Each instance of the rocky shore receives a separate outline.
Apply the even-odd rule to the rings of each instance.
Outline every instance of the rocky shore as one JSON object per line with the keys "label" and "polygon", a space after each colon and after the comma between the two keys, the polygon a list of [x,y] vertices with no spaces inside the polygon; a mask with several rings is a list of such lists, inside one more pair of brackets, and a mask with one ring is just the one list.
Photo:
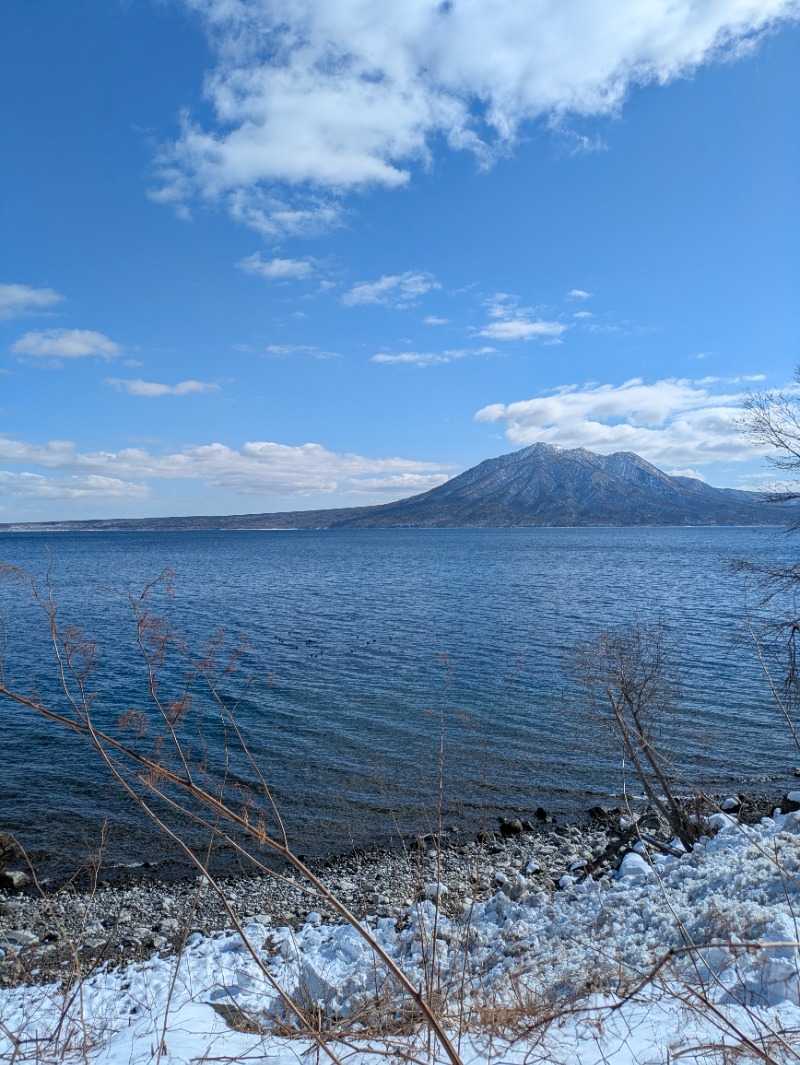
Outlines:
{"label": "rocky shore", "polygon": [[[667,850],[670,845],[646,809],[641,811],[635,824],[619,811],[595,807],[585,823],[554,825],[541,809],[535,819],[502,818],[494,831],[481,831],[476,838],[466,839],[452,830],[436,836],[416,837],[397,846],[308,861],[313,873],[360,919],[393,916],[401,922],[408,907],[421,898],[438,898],[444,912],[454,916],[500,890],[515,899],[531,888],[555,892],[566,878],[598,876],[615,866],[634,845]],[[177,951],[190,933],[209,935],[232,925],[225,902],[204,877],[168,882],[148,877],[123,887],[98,884],[92,889],[65,888],[51,895],[5,871],[6,889],[0,892],[0,987],[27,982],[68,982],[103,965],[115,965]],[[284,871],[281,878],[263,875],[220,878],[218,882],[225,900],[240,920],[255,921],[269,927],[300,926],[311,910],[333,918],[331,908],[303,888],[298,874]],[[772,798],[743,799],[737,815],[753,823],[781,803]]]}

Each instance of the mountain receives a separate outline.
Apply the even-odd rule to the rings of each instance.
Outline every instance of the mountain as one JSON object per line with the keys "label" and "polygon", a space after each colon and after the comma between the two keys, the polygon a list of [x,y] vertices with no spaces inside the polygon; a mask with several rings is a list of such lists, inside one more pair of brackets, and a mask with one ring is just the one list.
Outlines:
{"label": "mountain", "polygon": [[797,519],[796,508],[772,504],[751,493],[730,489],[718,489],[692,478],[668,475],[632,452],[619,452],[605,457],[583,449],[566,449],[538,442],[522,450],[485,461],[428,492],[391,503],[367,507],[243,515],[13,524],[0,525],[0,531],[56,530],[60,531],[234,529],[322,529],[340,528],[565,526],[764,525],[786,524]]}
{"label": "mountain", "polygon": [[53,530],[62,531],[220,529],[429,528],[546,525],[779,525],[797,521],[796,509],[767,503],[753,493],[713,487],[691,477],[672,477],[630,452],[599,456],[580,447],[570,450],[549,444],[533,444],[516,452],[485,461],[426,493],[372,507],[351,507],[335,510],[298,510],[280,513],[234,514],[217,517],[130,519],[75,522],[17,523],[0,525],[2,531]]}
{"label": "mountain", "polygon": [[516,452],[487,460],[442,485],[423,494],[393,503],[351,512],[338,512],[330,527],[495,527],[518,526],[779,524],[791,520],[790,515],[748,492],[714,488],[696,479],[668,475],[632,452],[620,452],[605,457],[583,449],[568,450],[540,443]]}

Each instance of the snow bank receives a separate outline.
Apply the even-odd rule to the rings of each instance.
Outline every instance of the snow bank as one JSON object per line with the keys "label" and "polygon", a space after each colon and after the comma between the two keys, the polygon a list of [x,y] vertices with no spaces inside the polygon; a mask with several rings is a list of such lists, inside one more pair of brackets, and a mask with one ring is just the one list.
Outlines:
{"label": "snow bank", "polygon": [[[759,1041],[768,1030],[800,1031],[800,962],[796,913],[800,904],[800,813],[778,816],[755,827],[740,826],[728,815],[716,815],[717,834],[680,858],[629,853],[618,875],[597,882],[566,877],[566,887],[553,897],[530,889],[513,901],[508,886],[455,921],[436,913],[434,900],[446,886],[438,884],[398,922],[391,918],[370,919],[369,930],[417,986],[437,988],[455,1012],[458,1001],[467,1012],[487,1003],[511,1010],[524,1006],[540,1018],[545,1009],[579,1008],[538,1033],[545,1060],[575,1062],[656,1063],[695,1044],[740,1043],[741,1034]],[[69,1004],[55,988],[24,987],[0,993],[0,1058],[14,1055],[13,1035],[20,1040],[14,1061],[80,1060],[85,1046],[91,1062],[149,1063],[166,1024],[164,1063],[188,1062],[202,1057],[242,1055],[256,1047],[272,1061],[295,1060],[304,1043],[230,1029],[232,1016],[257,1017],[267,1030],[278,1020],[288,1021],[287,1009],[238,934],[222,933],[209,938],[194,935],[179,962],[161,959],[93,976],[72,992]],[[298,932],[249,924],[244,933],[275,981],[303,1006],[312,1007],[329,1023],[373,1009],[376,999],[398,1006],[397,989],[363,938],[350,926],[326,924],[313,913]],[[485,1061],[489,1053],[481,1036],[471,1031],[462,1046],[469,1060]],[[494,1040],[508,1062],[524,1059],[531,1046]],[[674,954],[650,984],[644,979],[670,950]],[[717,1061],[709,1050],[687,1060]],[[799,1042],[784,1060],[800,1057]],[[714,1005],[716,1014],[703,1007],[701,995]]]}

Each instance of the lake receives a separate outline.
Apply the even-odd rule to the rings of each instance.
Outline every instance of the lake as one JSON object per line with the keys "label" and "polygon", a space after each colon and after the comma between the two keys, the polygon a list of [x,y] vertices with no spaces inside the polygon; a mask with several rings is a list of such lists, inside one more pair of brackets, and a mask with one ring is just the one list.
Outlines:
{"label": "lake", "polygon": [[[764,683],[745,629],[745,588],[726,563],[733,557],[789,559],[795,542],[780,531],[760,528],[570,528],[551,529],[65,534],[0,535],[0,559],[43,578],[50,557],[60,624],[82,625],[95,644],[98,667],[90,679],[95,719],[112,730],[124,712],[149,706],[129,598],[168,566],[177,574],[172,598],[155,591],[154,606],[197,654],[217,630],[249,642],[238,677],[224,679],[224,694],[235,699],[245,676],[252,678],[235,716],[284,816],[291,840],[305,853],[328,853],[427,828],[436,812],[441,742],[445,821],[472,831],[486,817],[543,806],[561,818],[577,815],[595,802],[617,800],[624,783],[620,761],[573,679],[574,647],[601,629],[639,618],[663,622],[677,639],[683,692],[671,732],[678,768],[691,779],[720,790],[776,791],[791,780],[798,757]],[[6,701],[0,704],[0,828],[13,829],[39,859],[68,862],[96,839],[99,823],[111,821],[110,859],[121,863],[160,858],[164,847],[79,738]],[[43,617],[17,582],[2,580],[0,600],[9,638],[4,665],[8,682],[64,709]],[[220,736],[207,715],[204,736],[212,766],[221,758]],[[181,680],[166,666],[162,694]],[[247,767],[236,762],[231,774],[247,778]]]}

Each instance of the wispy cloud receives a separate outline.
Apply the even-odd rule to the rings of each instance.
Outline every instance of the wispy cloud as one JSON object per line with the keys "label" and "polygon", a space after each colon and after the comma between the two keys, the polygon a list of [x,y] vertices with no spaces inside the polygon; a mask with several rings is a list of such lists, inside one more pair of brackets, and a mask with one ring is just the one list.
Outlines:
{"label": "wispy cloud", "polygon": [[440,365],[472,356],[478,356],[496,354],[496,348],[486,346],[475,349],[450,349],[440,352],[416,352],[410,351],[398,353],[391,353],[381,352],[371,356],[371,361],[378,364],[393,365],[413,365],[421,367]]}
{"label": "wispy cloud", "polygon": [[322,349],[315,345],[297,344],[272,344],[267,347],[266,352],[270,355],[277,357],[308,356],[319,359],[325,359],[340,358],[339,353],[333,351]]}
{"label": "wispy cloud", "polygon": [[558,338],[569,328],[565,324],[555,321],[537,320],[533,321],[523,317],[511,317],[492,322],[479,331],[480,336],[497,340],[528,340],[536,338]]}
{"label": "wispy cloud", "polygon": [[535,398],[506,404],[496,403],[482,408],[475,415],[477,421],[504,424],[507,438],[518,446],[540,441],[570,447],[582,447],[605,454],[621,450],[630,450],[663,467],[696,468],[718,461],[745,461],[753,458],[753,443],[740,432],[741,395],[712,390],[712,382],[670,378],[647,384],[639,377],[618,385],[589,383],[582,386],[566,385]]}
{"label": "wispy cloud", "polygon": [[430,326],[440,326],[449,324],[449,319],[433,315],[429,315],[423,319],[423,323]]}
{"label": "wispy cloud", "polygon": [[[413,167],[427,164],[440,143],[472,151],[483,167],[516,144],[524,123],[543,118],[563,130],[566,116],[608,115],[619,111],[634,85],[669,83],[706,63],[737,55],[778,22],[799,17],[795,0],[743,0],[707,3],[576,0],[570,4],[499,4],[494,0],[448,3],[412,0],[402,5],[367,5],[361,0],[249,0],[183,0],[203,19],[216,62],[203,87],[214,118],[206,127],[186,114],[179,139],[163,149],[158,160],[160,183],[152,195],[186,213],[194,204],[223,203],[232,216],[270,237],[307,232],[341,222],[341,195],[373,186],[396,188],[408,184]],[[593,147],[577,134],[579,148]]]}
{"label": "wispy cloud", "polygon": [[408,271],[399,275],[384,275],[375,282],[360,282],[356,284],[342,296],[342,305],[351,306],[372,304],[390,306],[403,310],[431,290],[440,289],[441,285],[431,273]]}
{"label": "wispy cloud", "polygon": [[567,298],[584,300],[592,298],[593,294],[583,290],[575,288],[573,289],[567,294]]}
{"label": "wispy cloud", "polygon": [[32,316],[45,313],[63,301],[65,297],[50,288],[36,288],[20,284],[0,284],[0,320],[6,320],[18,317]]}
{"label": "wispy cloud", "polygon": [[265,261],[259,253],[255,253],[235,264],[239,269],[246,273],[256,275],[271,281],[304,280],[311,276],[315,267],[313,260],[305,259],[274,258]]}
{"label": "wispy cloud", "polygon": [[528,340],[535,339],[557,340],[570,327],[562,322],[537,318],[532,308],[519,307],[516,298],[506,293],[498,293],[486,302],[487,311],[491,321],[478,331],[478,335],[490,339],[501,341]]}
{"label": "wispy cloud", "polygon": [[420,491],[449,479],[449,468],[437,463],[399,458],[370,458],[356,454],[333,452],[316,443],[293,446],[264,441],[250,441],[236,449],[217,442],[161,453],[138,447],[114,451],[82,452],[70,441],[56,440],[40,445],[0,436],[0,464],[27,467],[24,473],[39,477],[42,470],[67,476],[63,478],[51,478],[52,484],[70,486],[69,478],[110,478],[118,482],[131,481],[142,493],[149,490],[149,483],[183,479],[200,481],[215,489],[260,497],[304,497],[317,494],[394,493],[395,498],[399,495],[398,484],[405,491]]}
{"label": "wispy cloud", "polygon": [[121,352],[121,346],[102,333],[93,330],[75,329],[53,329],[42,331],[32,331],[25,334],[12,345],[11,351],[15,354],[34,358],[71,359],[96,356],[111,360]]}
{"label": "wispy cloud", "polygon": [[[232,218],[254,230],[265,238],[276,240],[291,238],[310,239],[337,229],[344,224],[345,214],[341,204],[330,196],[306,196],[295,193],[291,203],[250,184],[230,191],[222,197]],[[181,199],[183,195],[179,188],[176,196],[168,196],[168,202]],[[152,197],[158,199],[171,190],[161,190],[161,194],[151,193]]]}
{"label": "wispy cloud", "polygon": [[192,380],[187,380],[171,385],[137,379],[106,378],[105,383],[117,390],[132,396],[145,397],[182,396],[197,393],[204,393],[215,392],[219,390],[219,384]]}

